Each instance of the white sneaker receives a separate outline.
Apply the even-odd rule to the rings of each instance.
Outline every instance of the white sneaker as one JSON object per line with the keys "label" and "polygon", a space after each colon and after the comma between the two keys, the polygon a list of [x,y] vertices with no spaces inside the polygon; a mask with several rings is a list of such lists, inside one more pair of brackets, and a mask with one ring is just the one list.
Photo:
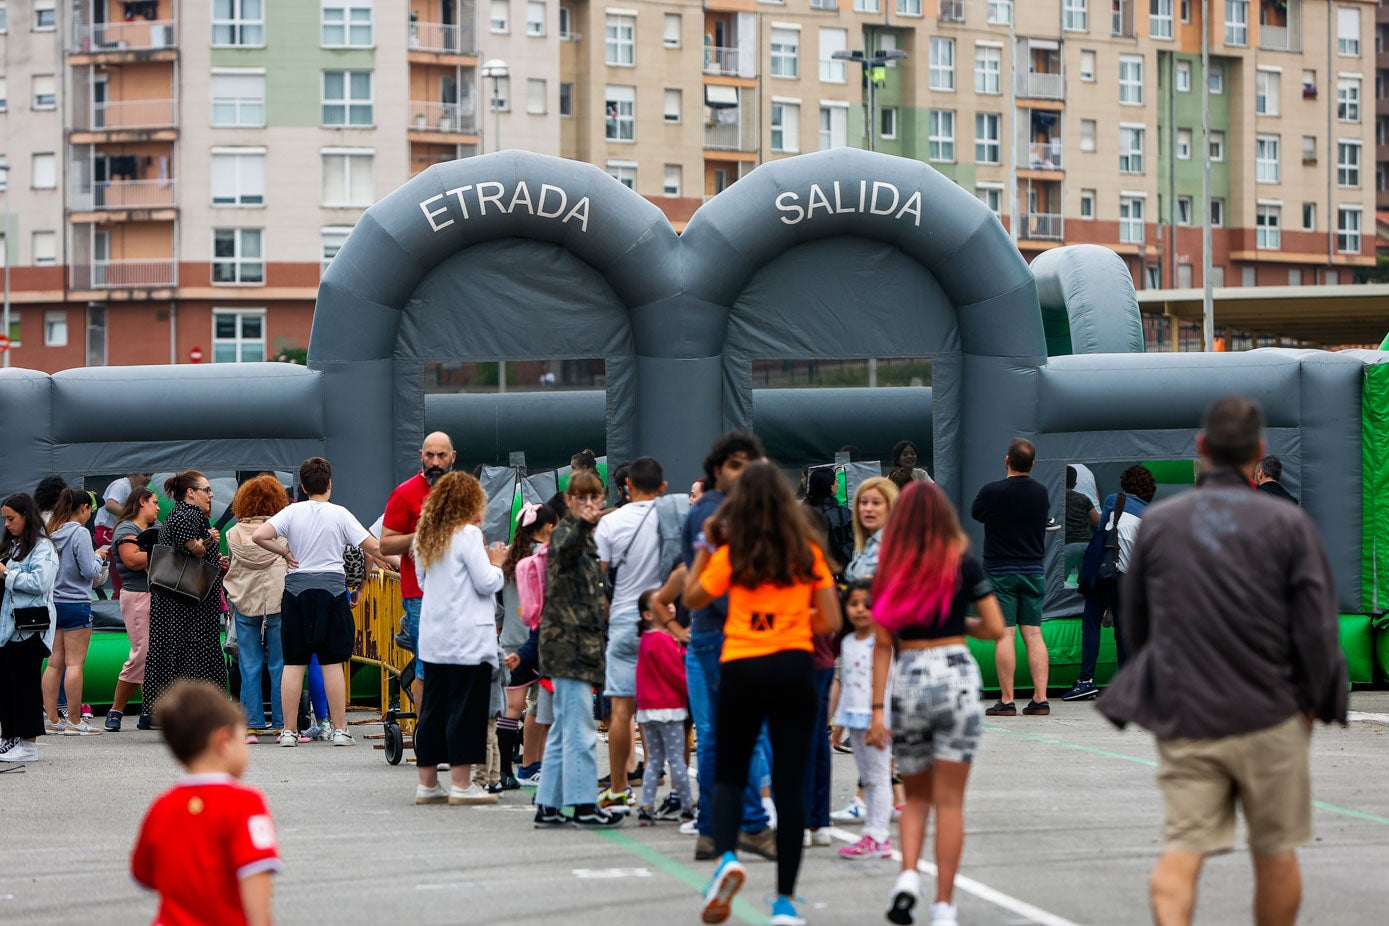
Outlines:
{"label": "white sneaker", "polygon": [[932,904],[930,908],[931,926],[955,926],[957,922],[957,909],[955,905],[942,902],[937,902]]}
{"label": "white sneaker", "polygon": [[343,729],[333,730],[331,737],[331,743],[335,746],[352,746],[356,744],[355,740],[349,732]]}
{"label": "white sneaker", "polygon": [[447,799],[448,803],[452,806],[494,804],[499,801],[499,795],[487,792],[475,782],[465,789],[454,786],[450,787]]}
{"label": "white sneaker", "polygon": [[0,753],[0,761],[13,763],[34,761],[39,758],[36,745],[22,740],[17,740],[11,747]]}
{"label": "white sneaker", "polygon": [[63,734],[67,725],[65,718],[60,716],[60,719],[55,723],[46,719],[44,721],[44,728],[46,733],[55,734]]}
{"label": "white sneaker", "polygon": [[920,889],[920,877],[917,871],[907,870],[899,873],[892,892],[886,916],[889,922],[903,926],[914,923],[914,909],[919,899]]}
{"label": "white sneaker", "polygon": [[448,803],[449,797],[449,790],[437,783],[434,787],[430,788],[423,785],[417,785],[415,801],[416,805],[433,804],[441,804]]}
{"label": "white sneaker", "polygon": [[297,732],[287,729],[283,729],[279,735],[277,741],[279,746],[284,747],[297,747],[299,736]]}
{"label": "white sneaker", "polygon": [[832,812],[830,816],[831,821],[837,823],[862,823],[866,816],[866,805],[864,801],[855,797],[850,803],[840,810]]}
{"label": "white sneaker", "polygon": [[86,720],[83,720],[77,724],[68,723],[65,729],[61,731],[62,735],[79,736],[99,735],[103,733],[103,730],[92,727]]}
{"label": "white sneaker", "polygon": [[691,820],[681,824],[679,831],[680,835],[689,836],[698,836],[699,832],[695,821]]}
{"label": "white sneaker", "polygon": [[814,847],[827,847],[831,845],[831,836],[825,828],[818,828],[816,829],[805,829],[803,839],[803,847],[807,848]]}

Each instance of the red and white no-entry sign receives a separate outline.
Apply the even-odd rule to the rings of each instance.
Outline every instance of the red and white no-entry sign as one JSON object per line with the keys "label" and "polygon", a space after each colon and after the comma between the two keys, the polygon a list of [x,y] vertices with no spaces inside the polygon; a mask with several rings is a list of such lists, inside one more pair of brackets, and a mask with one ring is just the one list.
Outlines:
{"label": "red and white no-entry sign", "polygon": [[9,349],[10,345],[10,339],[7,334],[0,334],[0,353],[3,353]]}
{"label": "red and white no-entry sign", "polygon": [[189,350],[189,360],[193,363],[200,363],[203,359],[203,352],[201,348],[196,345]]}

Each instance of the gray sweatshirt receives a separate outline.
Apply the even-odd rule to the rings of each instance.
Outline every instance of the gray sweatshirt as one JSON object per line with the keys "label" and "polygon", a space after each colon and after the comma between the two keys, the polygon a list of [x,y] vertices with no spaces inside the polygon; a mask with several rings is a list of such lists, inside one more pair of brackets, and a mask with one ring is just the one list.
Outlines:
{"label": "gray sweatshirt", "polygon": [[73,603],[87,603],[91,601],[92,582],[101,570],[101,562],[94,552],[91,535],[80,524],[69,521],[52,534],[52,540],[59,554],[59,567],[53,597],[56,602]]}

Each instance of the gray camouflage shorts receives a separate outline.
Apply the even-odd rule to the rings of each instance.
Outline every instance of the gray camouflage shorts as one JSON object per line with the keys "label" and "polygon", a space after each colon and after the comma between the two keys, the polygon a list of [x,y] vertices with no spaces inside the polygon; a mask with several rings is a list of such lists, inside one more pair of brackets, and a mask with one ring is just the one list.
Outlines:
{"label": "gray camouflage shorts", "polygon": [[903,775],[919,774],[929,769],[936,760],[971,763],[980,741],[983,715],[980,695],[982,684],[979,668],[965,645],[951,645],[937,648],[901,650],[897,658],[891,696],[893,751],[899,773]]}

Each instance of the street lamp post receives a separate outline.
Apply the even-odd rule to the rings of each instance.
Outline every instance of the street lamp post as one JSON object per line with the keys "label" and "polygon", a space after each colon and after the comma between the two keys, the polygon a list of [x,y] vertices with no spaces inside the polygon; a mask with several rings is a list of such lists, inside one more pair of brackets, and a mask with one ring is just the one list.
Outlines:
{"label": "street lamp post", "polygon": [[863,81],[867,86],[867,93],[865,117],[865,132],[868,150],[876,151],[876,85],[875,72],[880,68],[885,68],[890,61],[907,59],[908,53],[899,49],[880,49],[870,54],[862,50],[840,50],[832,53],[832,59],[851,61],[859,64],[863,70]]}
{"label": "street lamp post", "polygon": [[492,86],[491,106],[494,116],[494,135],[493,148],[494,152],[500,151],[500,118],[502,99],[500,95],[500,80],[509,77],[509,67],[505,62],[499,59],[491,59],[483,64],[479,72],[481,76],[491,80]]}

